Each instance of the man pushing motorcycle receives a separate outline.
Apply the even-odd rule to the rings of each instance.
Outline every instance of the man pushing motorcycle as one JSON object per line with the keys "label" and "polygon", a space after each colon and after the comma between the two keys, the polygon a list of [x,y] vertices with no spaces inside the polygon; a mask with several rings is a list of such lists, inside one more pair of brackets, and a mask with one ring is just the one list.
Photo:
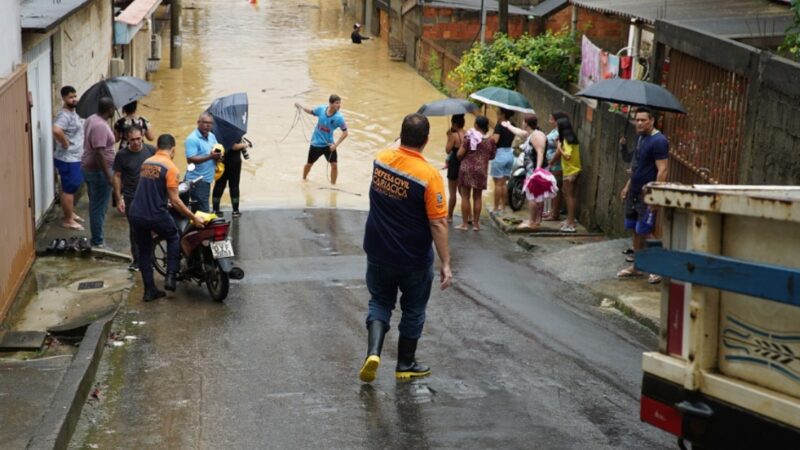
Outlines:
{"label": "man pushing motorcycle", "polygon": [[157,289],[153,279],[153,232],[167,242],[167,271],[164,288],[171,291],[176,289],[175,275],[179,268],[180,261],[178,228],[168,210],[168,200],[174,209],[193,221],[196,227],[204,228],[204,217],[193,214],[181,200],[178,193],[179,179],[179,172],[173,161],[176,143],[172,135],[164,134],[158,137],[156,154],[142,163],[139,181],[133,201],[129,208],[129,220],[134,229],[134,237],[139,249],[139,260],[144,289],[143,301],[147,302],[166,296],[165,292]]}

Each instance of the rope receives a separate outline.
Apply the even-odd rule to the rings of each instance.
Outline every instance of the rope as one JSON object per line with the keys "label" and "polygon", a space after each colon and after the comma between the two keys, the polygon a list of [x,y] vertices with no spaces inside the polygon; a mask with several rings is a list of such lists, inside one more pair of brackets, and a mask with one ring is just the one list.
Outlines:
{"label": "rope", "polygon": [[[299,122],[305,140],[310,143],[309,131],[313,129],[315,125],[310,117],[306,117],[305,112],[299,107],[295,107],[295,114],[291,125],[286,134],[278,143],[283,143]],[[328,182],[331,182],[330,173],[330,162],[326,160],[327,165],[326,168],[326,175]],[[333,142],[325,142],[329,146],[333,144]]]}

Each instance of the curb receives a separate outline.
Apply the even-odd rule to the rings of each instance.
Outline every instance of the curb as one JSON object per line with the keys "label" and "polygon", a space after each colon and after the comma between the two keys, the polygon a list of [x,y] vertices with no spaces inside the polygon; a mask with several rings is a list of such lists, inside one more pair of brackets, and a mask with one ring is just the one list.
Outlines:
{"label": "curb", "polygon": [[55,256],[78,257],[87,257],[85,258],[93,257],[112,260],[129,263],[133,260],[131,256],[127,254],[105,249],[94,248],[86,252],[55,252],[44,250],[36,250],[36,257]]}
{"label": "curb", "polygon": [[72,435],[79,420],[85,400],[89,394],[110,329],[117,310],[92,323],[85,334],[78,351],[58,387],[49,409],[45,414],[40,423],[37,430],[29,442],[27,448],[36,450],[63,449],[67,448]]}
{"label": "curb", "polygon": [[[498,230],[503,233],[521,248],[530,252],[535,250],[540,247],[526,239],[532,237],[588,237],[602,235],[597,233],[572,233],[550,232],[550,230],[544,230],[532,233],[518,232],[511,227],[505,225],[497,216],[489,215],[493,223]],[[660,326],[659,322],[645,314],[641,313],[636,309],[617,296],[613,295],[593,289],[590,285],[578,284],[583,288],[602,298],[611,302],[610,306],[616,309],[626,316],[658,335]],[[557,274],[547,271],[554,277],[560,279]]]}
{"label": "curb", "polygon": [[510,235],[536,237],[586,237],[603,236],[603,233],[595,233],[587,231],[583,232],[572,232],[574,233],[563,232],[556,228],[546,227],[542,227],[537,230],[517,230],[515,225],[508,225],[502,222],[502,217],[490,214],[489,216],[497,229],[505,234]]}
{"label": "curb", "polygon": [[618,298],[607,297],[613,302],[612,306],[626,316],[637,322],[657,335],[658,335],[660,326],[659,324],[649,317],[641,313],[626,303],[622,300]]}

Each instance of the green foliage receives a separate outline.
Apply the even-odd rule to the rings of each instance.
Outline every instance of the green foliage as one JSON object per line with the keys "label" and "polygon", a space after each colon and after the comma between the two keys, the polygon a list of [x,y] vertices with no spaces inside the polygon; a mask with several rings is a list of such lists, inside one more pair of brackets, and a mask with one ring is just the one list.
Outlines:
{"label": "green foliage", "polygon": [[794,15],[793,24],[787,28],[783,44],[779,50],[787,53],[795,59],[800,60],[800,0],[793,0],[790,8]]}
{"label": "green foliage", "polygon": [[448,91],[443,82],[443,73],[441,64],[438,56],[436,52],[432,51],[429,55],[427,67],[427,78],[435,88],[446,95],[448,95]]}
{"label": "green foliage", "polygon": [[[492,43],[487,45],[475,44],[464,54],[458,67],[454,69],[452,76],[459,80],[462,92],[474,92],[488,86],[494,86],[515,89],[517,72],[523,67],[547,77],[560,86],[565,87],[576,78],[580,51],[574,36],[563,30],[555,34],[549,32],[536,36],[524,35],[517,39],[511,38],[504,34],[496,34]],[[570,64],[570,56],[576,62]]]}

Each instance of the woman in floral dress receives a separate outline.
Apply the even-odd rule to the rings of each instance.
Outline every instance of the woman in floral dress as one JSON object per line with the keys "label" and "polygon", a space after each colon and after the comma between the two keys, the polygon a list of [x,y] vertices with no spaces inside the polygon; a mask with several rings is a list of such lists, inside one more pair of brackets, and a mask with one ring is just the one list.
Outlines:
{"label": "woman in floral dress", "polygon": [[489,161],[495,158],[496,150],[496,144],[489,134],[489,122],[487,117],[478,115],[475,120],[474,128],[465,133],[461,147],[457,155],[461,161],[458,178],[458,185],[462,198],[462,224],[455,228],[467,231],[470,220],[474,231],[480,231],[480,215],[482,207],[482,193],[487,187]]}

